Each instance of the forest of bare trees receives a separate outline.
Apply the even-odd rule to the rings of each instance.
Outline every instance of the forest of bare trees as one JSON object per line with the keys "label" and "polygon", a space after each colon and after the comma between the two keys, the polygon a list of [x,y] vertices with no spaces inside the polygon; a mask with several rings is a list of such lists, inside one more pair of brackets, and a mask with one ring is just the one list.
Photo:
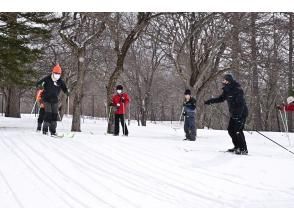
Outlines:
{"label": "forest of bare trees", "polygon": [[[197,128],[209,127],[223,130],[227,125],[227,118],[221,113],[227,111],[226,103],[218,107],[204,106],[204,100],[220,94],[222,74],[231,72],[244,89],[249,110],[248,129],[275,131],[282,129],[276,106],[286,101],[287,97],[293,93],[293,13],[259,13],[255,12],[243,13],[190,13],[119,13],[115,13],[46,13],[35,13],[33,19],[31,14],[21,13],[0,13],[0,107],[7,117],[20,117],[20,113],[30,113],[35,101],[35,82],[50,73],[54,64],[59,63],[63,70],[63,77],[71,92],[69,99],[69,113],[73,115],[72,131],[81,131],[81,116],[106,117],[111,96],[117,84],[122,84],[131,97],[129,116],[138,125],[146,126],[146,121],[178,121],[181,112],[184,89],[189,88],[197,100]],[[39,50],[36,56],[29,60],[16,56],[26,57],[18,51],[27,48]],[[19,29],[19,23],[35,26],[40,25],[46,32],[31,30],[23,33]],[[10,53],[13,39],[23,38],[22,36],[29,36],[15,53]],[[61,116],[68,110],[66,96],[61,95]],[[293,129],[292,114],[288,114],[289,131]],[[11,24],[15,28],[8,31]],[[13,69],[18,65],[17,72]]]}

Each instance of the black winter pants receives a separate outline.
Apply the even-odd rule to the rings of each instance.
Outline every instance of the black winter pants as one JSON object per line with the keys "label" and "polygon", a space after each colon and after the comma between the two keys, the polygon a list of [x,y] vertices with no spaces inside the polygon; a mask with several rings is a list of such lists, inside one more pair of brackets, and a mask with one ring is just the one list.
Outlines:
{"label": "black winter pants", "polygon": [[50,103],[46,102],[44,103],[45,107],[45,116],[44,121],[45,121],[43,125],[43,132],[48,132],[48,127],[49,129],[51,134],[55,134],[56,132],[57,123],[58,111],[58,103]]}
{"label": "black winter pants", "polygon": [[247,150],[247,146],[244,133],[243,132],[244,127],[246,119],[236,120],[232,118],[231,117],[229,123],[228,128],[228,132],[232,139],[233,145],[234,143],[234,148],[238,148],[241,150]]}
{"label": "black winter pants", "polygon": [[195,117],[191,116],[185,116],[184,130],[186,134],[186,139],[193,141],[197,140],[196,139],[196,132]]}
{"label": "black winter pants", "polygon": [[123,130],[123,134],[127,136],[128,136],[128,129],[124,119],[124,115],[122,114],[115,114],[115,124],[114,135],[118,135],[119,133],[119,122],[121,122],[121,125]]}
{"label": "black winter pants", "polygon": [[38,125],[37,130],[39,130],[40,131],[42,126],[43,120],[44,122],[45,112],[45,108],[40,108],[39,112],[38,121]]}

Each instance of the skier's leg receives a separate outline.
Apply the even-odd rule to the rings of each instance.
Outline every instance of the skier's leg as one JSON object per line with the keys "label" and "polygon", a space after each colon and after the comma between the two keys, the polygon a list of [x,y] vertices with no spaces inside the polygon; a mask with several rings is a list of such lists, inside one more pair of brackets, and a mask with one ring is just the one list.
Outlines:
{"label": "skier's leg", "polygon": [[122,114],[120,118],[121,119],[121,123],[123,131],[123,134],[126,136],[128,136],[128,129],[124,119],[124,114]]}
{"label": "skier's leg", "polygon": [[44,103],[45,109],[44,121],[43,128],[43,133],[46,134],[48,133],[48,129],[52,119],[52,112],[51,103],[44,102],[46,103]]}
{"label": "skier's leg", "polygon": [[241,150],[249,151],[247,149],[247,146],[245,136],[243,130],[241,130],[240,133],[240,145],[242,146]]}
{"label": "skier's leg", "polygon": [[243,131],[245,122],[245,119],[243,119],[242,118],[241,123],[237,123],[237,127],[238,126],[236,130],[237,130],[237,139],[238,145],[240,149],[241,152],[246,151],[247,151],[247,146],[244,133]]}
{"label": "skier's leg", "polygon": [[190,139],[191,141],[195,141],[196,139],[196,128],[195,117],[191,117],[190,120],[189,128],[190,130]]}
{"label": "skier's leg", "polygon": [[55,103],[51,105],[52,107],[52,119],[50,125],[50,133],[52,134],[56,134],[57,121],[58,115],[58,103]]}
{"label": "skier's leg", "polygon": [[184,129],[186,137],[186,139],[190,139],[189,124],[189,117],[185,116],[183,117],[185,117],[184,124]]}
{"label": "skier's leg", "polygon": [[[228,128],[228,132],[232,140],[233,146],[234,144],[234,149],[237,149],[238,147],[237,136],[236,131],[236,127],[235,122],[231,117],[229,123]],[[231,150],[233,150],[232,148]]]}
{"label": "skier's leg", "polygon": [[118,114],[115,114],[115,122],[114,135],[119,135],[119,119],[120,119]]}
{"label": "skier's leg", "polygon": [[38,121],[38,125],[37,130],[40,131],[41,131],[42,126],[44,119],[45,113],[45,109],[44,108],[40,108],[39,112]]}

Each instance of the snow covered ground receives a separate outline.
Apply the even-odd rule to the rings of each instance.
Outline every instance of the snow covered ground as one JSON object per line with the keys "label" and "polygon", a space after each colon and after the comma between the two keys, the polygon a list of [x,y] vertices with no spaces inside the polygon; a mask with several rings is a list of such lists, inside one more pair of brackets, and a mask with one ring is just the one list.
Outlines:
{"label": "snow covered ground", "polygon": [[[76,133],[75,138],[54,138],[35,133],[36,119],[25,115],[20,119],[15,119],[0,117],[0,207],[56,208],[61,207],[93,207],[97,208],[118,207],[126,208],[131,207],[142,207],[146,208],[159,207],[171,208],[220,207],[294,207],[294,156],[256,133],[251,134],[245,133],[247,139],[249,152],[249,156],[241,156],[219,152],[233,146],[226,131],[208,130],[198,130],[198,137],[196,142],[186,142],[182,141],[184,134],[182,129],[175,131],[167,124],[150,124],[146,127],[137,127],[135,122],[129,127],[130,137],[116,137],[104,135],[106,128],[106,120],[85,120],[82,126],[83,133]],[[265,132],[265,134],[287,147],[289,147],[288,138],[280,133]],[[58,123],[58,132],[68,131],[70,127],[70,118],[65,118],[64,124]],[[294,134],[290,136],[294,145]],[[294,146],[288,149],[294,151]]]}

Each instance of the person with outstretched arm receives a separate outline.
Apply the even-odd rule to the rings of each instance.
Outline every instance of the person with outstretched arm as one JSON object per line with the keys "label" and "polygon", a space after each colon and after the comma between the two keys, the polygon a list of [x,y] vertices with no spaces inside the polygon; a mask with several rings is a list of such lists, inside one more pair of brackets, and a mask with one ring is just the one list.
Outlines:
{"label": "person with outstretched arm", "polygon": [[45,110],[45,114],[43,128],[43,135],[48,135],[48,128],[52,136],[56,136],[57,135],[56,130],[57,126],[58,110],[58,94],[59,96],[61,90],[68,96],[69,96],[69,92],[64,82],[61,77],[62,70],[59,64],[57,64],[53,69],[51,74],[50,74],[39,81],[36,84],[38,88],[44,89],[43,96],[42,96],[44,104]]}
{"label": "person with outstretched arm", "polygon": [[227,101],[229,109],[230,117],[228,128],[228,132],[232,139],[233,145],[234,143],[234,148],[228,150],[228,152],[232,152],[238,154],[242,154],[247,155],[248,151],[244,133],[243,131],[248,114],[248,110],[244,96],[244,93],[239,83],[235,81],[231,74],[226,74],[223,79],[223,83],[224,87],[222,88],[223,92],[219,97],[210,99],[204,102],[204,104],[208,105],[222,102]]}

